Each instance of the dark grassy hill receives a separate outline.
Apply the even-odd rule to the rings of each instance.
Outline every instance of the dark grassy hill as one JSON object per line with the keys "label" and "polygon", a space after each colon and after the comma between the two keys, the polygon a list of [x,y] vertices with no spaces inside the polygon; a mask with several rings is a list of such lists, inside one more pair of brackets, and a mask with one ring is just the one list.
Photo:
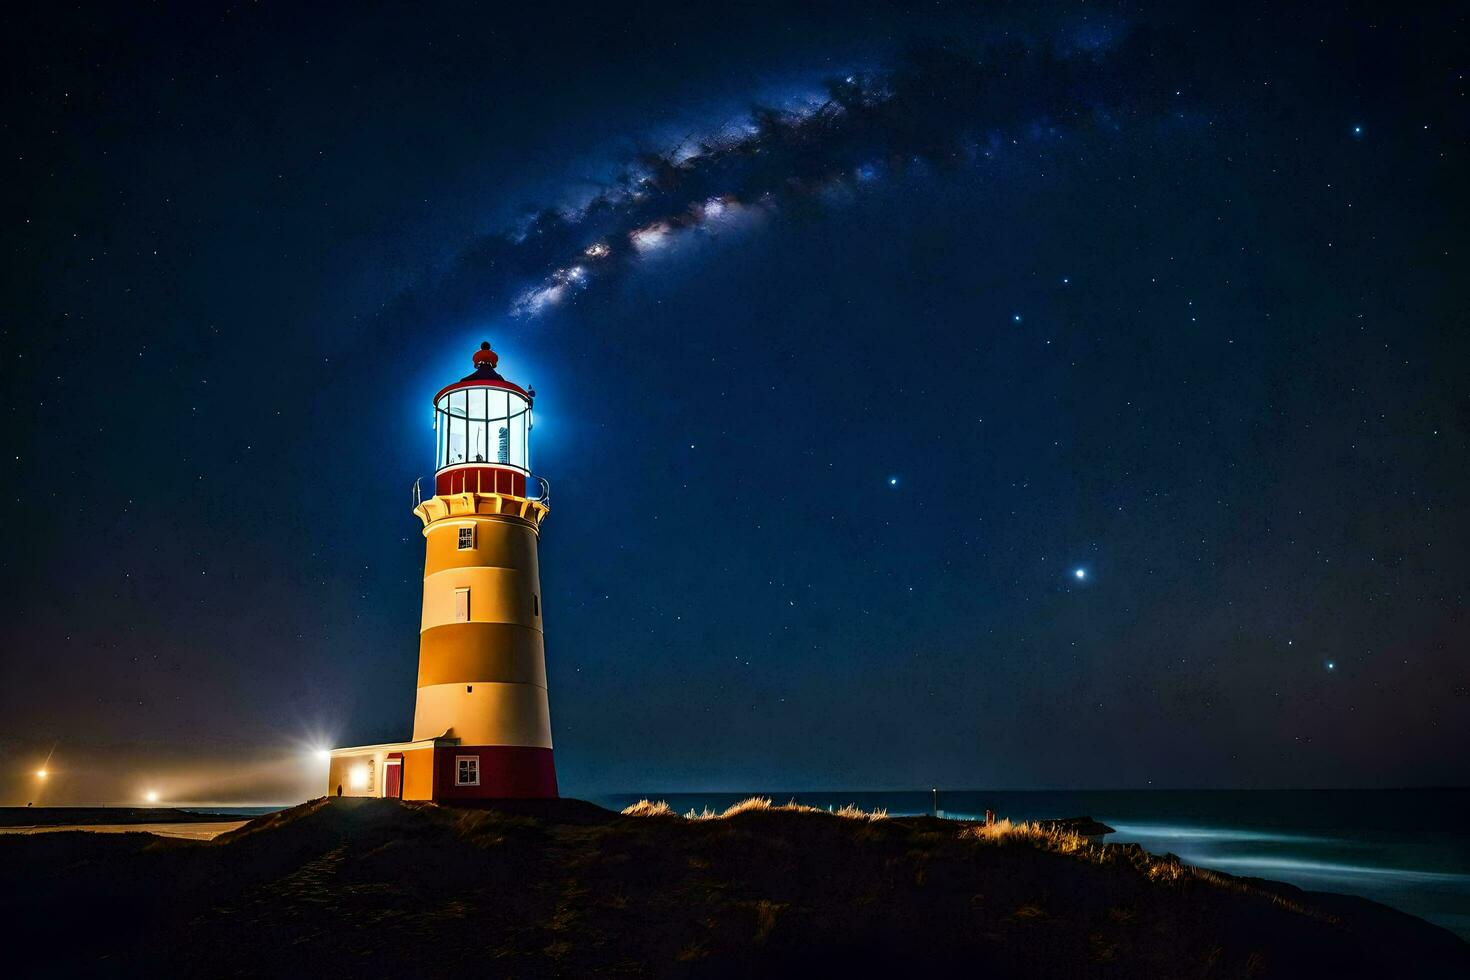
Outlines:
{"label": "dark grassy hill", "polygon": [[1031,830],[979,838],[964,825],[928,818],[871,819],[778,808],[753,808],[717,819],[616,815],[576,800],[473,810],[375,800],[330,799],[269,815],[210,843],[76,832],[0,838],[0,911],[10,936],[6,973],[17,976],[370,976],[437,977],[853,975],[1028,977],[1470,977],[1470,947],[1444,930],[1365,900],[1308,893],[1288,886],[1200,873],[1128,846],[1089,847],[1079,837]]}

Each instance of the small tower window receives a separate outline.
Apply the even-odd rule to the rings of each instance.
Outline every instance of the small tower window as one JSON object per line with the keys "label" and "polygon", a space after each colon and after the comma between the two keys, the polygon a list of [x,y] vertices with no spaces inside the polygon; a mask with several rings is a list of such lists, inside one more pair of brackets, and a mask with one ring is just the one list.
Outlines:
{"label": "small tower window", "polygon": [[458,528],[458,550],[469,550],[475,548],[475,530],[473,526],[467,526]]}
{"label": "small tower window", "polygon": [[479,786],[478,756],[456,756],[456,786]]}
{"label": "small tower window", "polygon": [[533,614],[536,618],[540,616],[539,603],[539,597],[537,594],[533,594]]}
{"label": "small tower window", "polygon": [[455,592],[455,622],[470,623],[470,588],[457,588]]}

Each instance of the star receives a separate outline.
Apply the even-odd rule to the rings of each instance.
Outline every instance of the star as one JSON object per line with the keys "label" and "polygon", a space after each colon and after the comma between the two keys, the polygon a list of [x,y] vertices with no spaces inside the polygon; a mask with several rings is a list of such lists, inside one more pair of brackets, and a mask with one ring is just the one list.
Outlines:
{"label": "star", "polygon": [[1335,661],[1330,660],[1325,662],[1325,667],[1327,671],[1331,672],[1335,671],[1337,665],[1336,665]]}
{"label": "star", "polygon": [[1079,580],[1085,580],[1087,574],[1085,569],[1081,568],[1076,568],[1073,573],[1075,578]]}
{"label": "star", "polygon": [[899,483],[899,480],[897,476],[890,476],[887,482],[890,487],[897,487]]}

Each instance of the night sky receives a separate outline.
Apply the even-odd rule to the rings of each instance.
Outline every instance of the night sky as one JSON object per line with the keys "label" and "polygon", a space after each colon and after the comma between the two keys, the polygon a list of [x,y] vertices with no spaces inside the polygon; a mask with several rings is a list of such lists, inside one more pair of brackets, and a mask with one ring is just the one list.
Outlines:
{"label": "night sky", "polygon": [[541,551],[553,731],[564,795],[615,791],[1444,785],[1470,782],[1470,585],[1466,37],[1463,11],[1222,5],[1201,8],[832,3],[805,8],[559,4],[552,10],[267,4],[36,10],[12,20],[5,68],[4,545],[0,552],[0,803],[37,798],[35,767],[54,770],[42,800],[292,801],[324,790],[312,747],[407,739],[414,699],[423,544],[411,486],[433,470],[430,398],[490,339],[508,379],[537,388],[532,465],[552,486]]}

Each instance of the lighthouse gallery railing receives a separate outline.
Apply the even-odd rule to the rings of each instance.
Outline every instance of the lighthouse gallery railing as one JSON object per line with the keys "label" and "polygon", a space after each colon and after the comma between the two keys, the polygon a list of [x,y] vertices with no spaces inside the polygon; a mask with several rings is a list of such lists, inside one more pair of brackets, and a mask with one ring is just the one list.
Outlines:
{"label": "lighthouse gallery railing", "polygon": [[[534,496],[528,495],[529,499],[549,506],[549,482],[543,477],[536,475],[532,475],[528,478],[535,481],[538,493]],[[424,478],[420,477],[415,479],[412,486],[412,495],[413,505],[416,509],[422,502],[421,484]]]}

